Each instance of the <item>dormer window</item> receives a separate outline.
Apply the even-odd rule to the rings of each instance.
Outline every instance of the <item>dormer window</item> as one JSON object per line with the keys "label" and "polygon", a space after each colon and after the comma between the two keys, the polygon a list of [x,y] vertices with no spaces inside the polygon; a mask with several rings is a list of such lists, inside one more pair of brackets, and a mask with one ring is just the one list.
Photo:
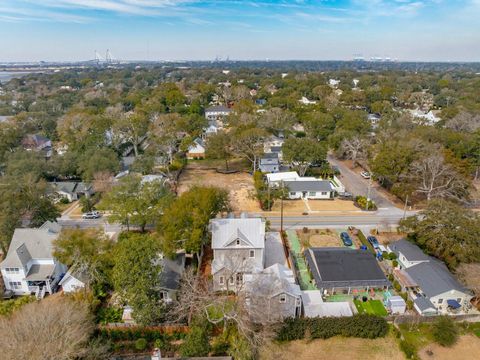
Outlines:
{"label": "dormer window", "polygon": [[240,244],[240,239],[237,239],[236,241],[236,245],[239,246]]}

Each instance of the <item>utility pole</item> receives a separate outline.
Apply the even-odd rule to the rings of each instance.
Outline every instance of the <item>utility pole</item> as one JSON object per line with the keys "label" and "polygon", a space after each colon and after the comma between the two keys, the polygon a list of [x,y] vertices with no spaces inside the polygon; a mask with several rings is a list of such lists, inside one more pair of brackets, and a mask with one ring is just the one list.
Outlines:
{"label": "utility pole", "polygon": [[271,197],[270,190],[270,185],[271,184],[267,183],[268,200],[268,210],[271,211],[271,199],[270,195]]}
{"label": "utility pole", "polygon": [[281,236],[283,236],[283,206],[284,188],[284,182],[285,181],[281,180],[281,213]]}
{"label": "utility pole", "polygon": [[407,206],[408,200],[408,195],[406,195],[405,203],[404,208],[404,213],[403,218],[405,221],[406,217]]}
{"label": "utility pole", "polygon": [[371,183],[371,179],[372,175],[370,172],[370,176],[367,189],[367,196],[366,207],[366,211],[368,211],[369,204],[370,198]]}

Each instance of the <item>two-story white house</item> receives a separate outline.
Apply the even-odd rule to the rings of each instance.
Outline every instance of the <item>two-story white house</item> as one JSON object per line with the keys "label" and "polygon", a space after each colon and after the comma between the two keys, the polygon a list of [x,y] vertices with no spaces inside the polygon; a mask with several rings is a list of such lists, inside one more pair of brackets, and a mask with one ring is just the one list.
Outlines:
{"label": "two-story white house", "polygon": [[52,257],[52,242],[59,235],[60,227],[57,223],[47,222],[39,228],[31,229],[15,229],[6,258],[0,265],[1,272],[4,282],[7,291],[11,291],[14,295],[22,295],[35,294],[38,298],[42,298],[46,292],[52,294],[56,289],[59,282],[67,270],[65,266]]}
{"label": "two-story white house", "polygon": [[226,117],[232,113],[232,109],[229,108],[223,105],[218,105],[216,106],[212,106],[205,109],[205,118],[210,121],[222,120]]}
{"label": "two-story white house", "polygon": [[225,290],[238,292],[244,287],[244,274],[260,273],[264,268],[265,260],[265,221],[260,218],[242,218],[234,218],[212,219],[210,222],[210,230],[212,234],[212,246],[214,258],[212,264],[212,271],[214,288],[216,291]]}
{"label": "two-story white house", "polygon": [[388,250],[396,254],[399,262],[400,272],[407,274],[398,278],[402,286],[402,281],[408,280],[409,295],[413,299],[415,308],[420,314],[425,315],[440,313],[446,314],[453,310],[458,311],[465,310],[469,307],[472,296],[469,290],[459,283],[449,271],[445,264],[437,259],[427,255],[417,246],[404,239],[392,243],[388,245]]}

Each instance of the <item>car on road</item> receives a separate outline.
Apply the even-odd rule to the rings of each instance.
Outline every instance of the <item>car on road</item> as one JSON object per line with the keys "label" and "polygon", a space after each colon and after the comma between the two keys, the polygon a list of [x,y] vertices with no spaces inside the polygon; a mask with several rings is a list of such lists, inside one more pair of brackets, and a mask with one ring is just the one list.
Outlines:
{"label": "car on road", "polygon": [[347,246],[352,246],[353,243],[352,240],[347,232],[342,232],[340,235],[341,238],[344,245]]}
{"label": "car on road", "polygon": [[379,245],[380,246],[378,241],[376,237],[374,236],[368,236],[367,239],[367,241],[371,244],[374,249],[379,249]]}
{"label": "car on road", "polygon": [[370,172],[364,171],[359,174],[365,179],[369,179],[371,178],[371,174],[369,173]]}
{"label": "car on road", "polygon": [[340,199],[346,199],[344,200],[352,199],[353,197],[353,195],[351,193],[347,192],[340,192],[342,193],[338,193]]}
{"label": "car on road", "polygon": [[101,217],[101,216],[100,212],[96,211],[89,211],[91,212],[84,213],[82,216],[83,219],[97,219]]}

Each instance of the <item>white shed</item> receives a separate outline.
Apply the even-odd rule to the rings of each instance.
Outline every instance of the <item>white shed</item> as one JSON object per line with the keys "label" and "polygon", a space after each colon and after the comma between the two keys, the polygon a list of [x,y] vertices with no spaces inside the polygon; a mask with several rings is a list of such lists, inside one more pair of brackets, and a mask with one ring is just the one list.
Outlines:
{"label": "white shed", "polygon": [[406,303],[404,299],[400,296],[391,296],[387,301],[387,308],[390,310],[391,314],[404,314],[406,310]]}

